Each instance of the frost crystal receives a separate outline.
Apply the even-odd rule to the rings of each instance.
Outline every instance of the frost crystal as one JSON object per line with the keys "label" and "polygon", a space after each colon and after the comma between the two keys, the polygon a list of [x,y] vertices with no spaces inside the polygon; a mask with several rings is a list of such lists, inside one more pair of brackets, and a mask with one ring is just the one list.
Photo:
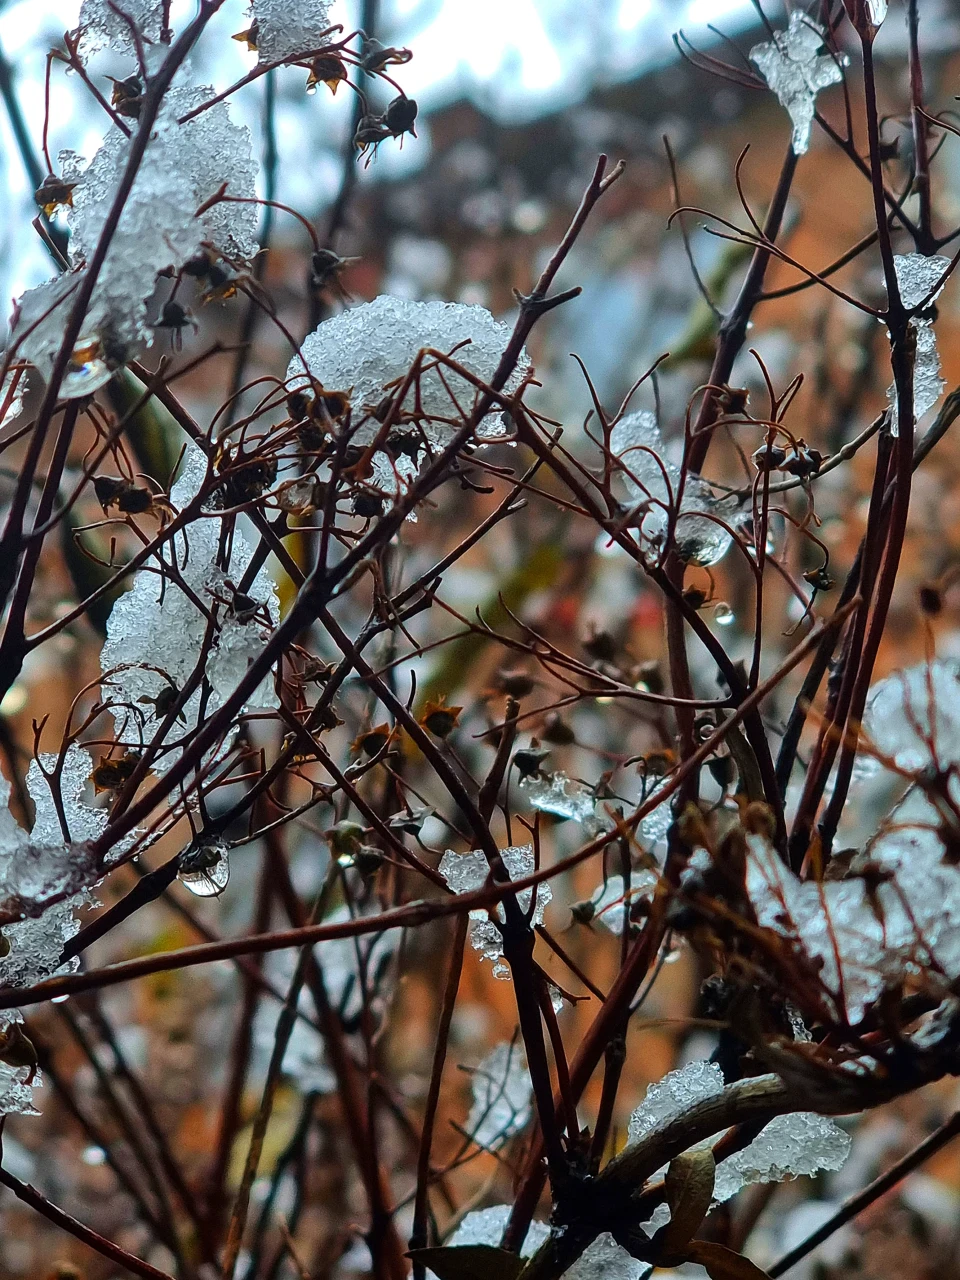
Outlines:
{"label": "frost crystal", "polygon": [[163,4],[156,0],[123,0],[112,7],[110,0],[83,0],[80,10],[78,26],[81,32],[79,51],[82,59],[86,61],[108,45],[115,53],[133,55],[136,50],[129,23],[117,10],[121,10],[136,26],[145,44],[159,42],[163,17]]}
{"label": "frost crystal", "polygon": [[838,59],[819,52],[824,42],[824,31],[804,13],[796,9],[791,15],[787,31],[775,33],[773,41],[757,45],[751,49],[749,56],[788,113],[793,124],[793,148],[797,156],[806,153],[809,144],[817,93],[822,89],[842,81],[841,66],[848,60],[844,57]]}
{"label": "frost crystal", "polygon": [[621,419],[611,433],[610,448],[625,470],[623,479],[632,502],[638,504],[639,534],[655,554],[660,552],[669,529],[669,509],[676,509],[678,494],[680,503],[673,534],[677,552],[684,561],[705,566],[716,564],[727,553],[733,537],[713,516],[723,519],[727,505],[716,500],[706,483],[692,473],[687,475],[680,495],[681,470],[665,458],[665,446],[654,414],[640,410]]}
{"label": "frost crystal", "polygon": [[748,836],[747,889],[760,925],[797,940],[809,958],[822,962],[821,979],[827,990],[841,995],[851,1021],[860,1017],[867,1004],[881,993],[884,979],[877,966],[882,957],[885,930],[871,906],[863,880],[855,878],[821,884],[799,880],[761,836]]}
{"label": "frost crystal", "polygon": [[951,259],[936,255],[927,256],[917,253],[894,256],[894,267],[902,303],[906,309],[911,310],[932,304],[942,291],[945,283],[945,274],[951,263]]}
{"label": "frost crystal", "polygon": [[[248,593],[265,607],[253,617],[231,613],[226,579],[240,581],[251,558],[250,548],[239,529],[234,529],[229,563],[218,567],[222,521],[215,515],[205,514],[161,548],[166,560],[174,556],[186,590],[173,581],[145,569],[135,576],[132,588],[116,602],[107,624],[107,638],[101,654],[104,698],[111,703],[120,742],[137,748],[152,740],[164,716],[160,709],[173,688],[179,692],[201,661],[211,620],[204,608],[217,619],[212,638],[208,643],[204,671],[208,682],[195,690],[164,738],[165,751],[153,767],[159,774],[171,766],[180,749],[173,744],[224,703],[271,635],[263,619],[264,610],[275,626],[280,614],[273,584],[265,569],[259,572]],[[180,476],[170,493],[171,505],[182,510],[197,494],[206,476],[206,458],[195,445],[188,446]],[[272,678],[268,675],[247,699],[246,708],[268,709],[277,705]]]}
{"label": "frost crystal", "polygon": [[[914,420],[919,420],[939,399],[945,387],[932,319],[921,315],[911,319],[909,323],[915,335],[916,347],[913,376]],[[926,256],[916,253],[895,256],[894,263],[902,303],[909,310],[932,304],[941,291],[945,282],[945,272],[951,261],[943,256]],[[897,392],[895,383],[888,388],[887,400],[890,407],[891,427],[896,435],[898,422],[897,405]]]}
{"label": "frost crystal", "polygon": [[524,1128],[529,1119],[532,1087],[526,1063],[520,1048],[515,1044],[504,1042],[495,1047],[476,1068],[473,1074],[473,1104],[466,1126],[467,1131],[478,1145],[488,1148],[499,1146],[509,1137]]}
{"label": "frost crystal", "polygon": [[[254,157],[252,134],[247,126],[233,123],[227,102],[219,102],[180,126],[177,119],[214,97],[214,88],[207,86],[174,86],[165,99],[160,136],[167,146],[171,162],[187,173],[193,188],[194,209],[205,203],[227,182],[227,196],[249,200],[256,198],[257,163]],[[196,248],[201,241],[211,244],[229,260],[245,260],[254,257],[259,247],[256,238],[259,216],[255,203],[217,203],[193,223]]]}
{"label": "frost crystal", "polygon": [[[482,306],[439,302],[414,302],[381,295],[371,303],[361,304],[321,323],[303,342],[300,354],[291,361],[286,375],[291,390],[310,386],[304,368],[328,390],[350,392],[354,425],[378,406],[385,396],[406,375],[420,350],[429,347],[449,354],[468,371],[486,383],[491,380],[511,336],[510,327],[498,321]],[[419,377],[419,398],[416,387],[407,392],[403,406],[404,413],[422,412],[425,433],[431,444],[443,444],[470,413],[478,394],[475,386],[450,369],[427,368]],[[516,390],[531,364],[524,352],[504,390],[508,393]],[[360,445],[373,440],[380,425],[375,419],[351,437]]]}
{"label": "frost crystal", "polygon": [[561,772],[537,774],[525,777],[520,781],[520,788],[534,809],[568,819],[584,822],[592,818],[596,809],[596,800],[591,789],[581,782],[568,777]]}
{"label": "frost crystal", "polygon": [[323,38],[329,27],[329,0],[252,0],[251,17],[257,24],[258,59],[261,64],[293,60],[320,47],[329,41]]}
{"label": "frost crystal", "polygon": [[[451,890],[458,894],[470,893],[482,888],[486,884],[490,871],[485,855],[478,851],[460,854],[447,849],[438,867]],[[489,917],[486,909],[475,909],[470,912],[472,945],[484,958],[493,961],[493,973],[496,978],[507,979],[510,975],[509,967],[502,959],[503,953],[502,940],[499,928]],[[531,875],[535,869],[532,844],[501,849],[501,857],[511,879],[516,880]],[[533,889],[524,889],[517,896],[519,907],[526,913],[529,909],[534,891],[536,900],[531,923],[535,926],[542,923],[545,908],[553,896],[548,882],[542,882]],[[503,906],[498,903],[496,909],[498,919],[504,920]]]}

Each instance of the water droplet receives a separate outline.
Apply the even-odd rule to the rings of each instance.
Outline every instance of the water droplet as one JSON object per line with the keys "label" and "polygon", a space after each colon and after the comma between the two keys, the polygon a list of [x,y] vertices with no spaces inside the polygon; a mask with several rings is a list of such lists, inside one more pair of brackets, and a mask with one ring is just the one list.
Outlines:
{"label": "water droplet", "polygon": [[81,1158],[84,1163],[90,1166],[99,1166],[104,1164],[106,1160],[106,1153],[103,1148],[93,1145],[85,1148],[81,1154]]}
{"label": "water droplet", "polygon": [[80,337],[74,348],[61,387],[64,398],[76,398],[92,393],[109,381],[113,374],[103,358],[103,348],[97,336]]}
{"label": "water droplet", "polygon": [[720,626],[729,626],[734,623],[736,616],[733,610],[726,602],[720,601],[715,605],[713,610],[715,623]]}
{"label": "water droplet", "polygon": [[317,91],[317,84],[311,84],[306,87],[306,92],[307,96],[314,96]]}
{"label": "water droplet", "polygon": [[222,893],[228,884],[230,871],[227,847],[221,843],[209,843],[190,848],[181,857],[178,879],[191,893],[201,897],[217,896]]}
{"label": "water droplet", "polygon": [[59,996],[52,998],[51,1003],[54,1004],[62,1004],[68,1001],[70,997],[67,993]]}

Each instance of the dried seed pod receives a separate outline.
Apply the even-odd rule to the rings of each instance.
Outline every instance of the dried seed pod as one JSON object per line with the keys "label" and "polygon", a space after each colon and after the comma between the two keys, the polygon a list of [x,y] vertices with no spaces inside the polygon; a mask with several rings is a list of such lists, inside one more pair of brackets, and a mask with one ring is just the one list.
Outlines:
{"label": "dried seed pod", "polygon": [[536,682],[530,675],[523,671],[501,671],[498,677],[498,686],[501,691],[512,697],[521,698],[530,694],[535,686]]}
{"label": "dried seed pod", "polygon": [[382,723],[360,734],[352,743],[351,750],[357,753],[361,753],[369,757],[374,757],[384,750],[391,740],[395,736],[396,730],[386,723]]}
{"label": "dried seed pod", "polygon": [[383,496],[375,491],[361,490],[354,495],[351,505],[353,513],[363,518],[375,518],[383,514],[385,500]]}
{"label": "dried seed pod", "polygon": [[311,63],[306,85],[307,93],[315,92],[317,86],[321,83],[325,84],[335,96],[340,83],[348,79],[348,74],[342,58],[334,53],[318,55]]}
{"label": "dried seed pod", "polygon": [[359,261],[357,257],[342,257],[328,247],[313,252],[311,259],[311,272],[310,283],[313,289],[317,291],[333,287],[340,295],[344,293],[339,277],[347,267]]}
{"label": "dried seed pod", "polygon": [[92,779],[96,792],[121,790],[135,771],[141,759],[141,753],[137,751],[128,751],[116,758],[103,758],[98,766],[93,770]]}
{"label": "dried seed pod", "polygon": [[324,833],[332,854],[341,865],[352,865],[357,854],[362,846],[363,839],[367,830],[353,821],[343,820]]}
{"label": "dried seed pod", "polygon": [[513,763],[522,778],[534,777],[539,773],[543,762],[551,753],[547,750],[537,749],[532,743],[530,747],[518,750],[513,757]]}
{"label": "dried seed pod", "polygon": [[782,469],[787,461],[788,457],[787,451],[780,445],[773,443],[769,445],[765,444],[753,452],[752,459],[758,470],[762,472]]}
{"label": "dried seed pod", "polygon": [[258,49],[259,25],[255,19],[249,28],[233,35],[232,39],[246,44],[248,51],[255,53]]}
{"label": "dried seed pod", "polygon": [[572,727],[555,711],[549,713],[545,718],[543,728],[540,734],[542,739],[556,745],[569,745],[577,739]]}
{"label": "dried seed pod", "polygon": [[224,452],[217,460],[217,471],[222,477],[220,489],[225,506],[231,507],[250,502],[261,496],[276,480],[278,464],[275,456],[262,456],[249,458],[238,450],[232,454]]}
{"label": "dried seed pod", "polygon": [[462,706],[446,706],[444,697],[427,702],[419,723],[432,734],[437,737],[446,738],[458,724]]}
{"label": "dried seed pod", "polygon": [[662,670],[658,661],[651,660],[639,664],[634,670],[632,674],[636,684],[643,684],[649,692],[657,694],[663,693],[666,687]]}
{"label": "dried seed pod", "polygon": [[806,582],[819,591],[824,591],[832,589],[835,585],[834,580],[828,575],[825,565],[812,570],[805,571],[802,576]]}
{"label": "dried seed pod", "polygon": [[361,845],[354,856],[354,864],[362,876],[369,877],[375,874],[383,864],[384,856],[380,849],[370,845]]}
{"label": "dried seed pod", "polygon": [[418,112],[418,105],[415,99],[402,95],[393,99],[388,105],[383,117],[384,124],[389,135],[398,138],[408,132],[416,138],[415,123]]}
{"label": "dried seed pod", "polygon": [[576,923],[585,925],[590,923],[594,918],[596,914],[596,905],[592,899],[587,899],[571,904],[570,910],[573,921]]}
{"label": "dried seed pod", "polygon": [[391,136],[391,132],[381,116],[373,114],[364,114],[359,121],[354,136],[354,145],[361,153],[365,152],[368,146],[373,146],[374,150],[385,139]]}
{"label": "dried seed pod", "polygon": [[[139,704],[150,705],[154,707],[154,716],[156,720],[162,720],[169,712],[179,697],[180,691],[175,684],[171,683],[166,686],[154,697],[142,695],[136,699]],[[186,723],[185,717],[181,711],[176,718],[180,721]]]}
{"label": "dried seed pod", "polygon": [[402,65],[410,61],[413,55],[408,48],[385,47],[377,40],[373,38],[368,38],[365,43],[363,56],[360,60],[360,67],[370,75],[376,75],[390,65]]}
{"label": "dried seed pod", "polygon": [[169,299],[163,304],[160,314],[153,323],[153,329],[165,329],[170,331],[172,344],[176,350],[180,350],[182,346],[182,337],[184,329],[191,328],[197,333],[199,327],[191,312],[176,300]]}
{"label": "dried seed pod", "polygon": [[716,393],[716,399],[719,406],[724,413],[730,415],[739,415],[745,411],[749,398],[749,390],[745,388],[735,388],[723,384]]}
{"label": "dried seed pod", "polygon": [[611,662],[615,659],[617,651],[617,645],[612,635],[607,630],[594,630],[582,644],[583,649],[595,660],[605,662]]}
{"label": "dried seed pod", "polygon": [[119,115],[133,119],[139,119],[143,103],[143,84],[138,76],[133,75],[123,80],[118,80],[113,77],[107,77],[113,85],[111,97],[111,104],[116,110]]}
{"label": "dried seed pod", "polygon": [[34,193],[35,201],[47,217],[51,217],[58,207],[73,208],[73,200],[72,193],[78,183],[65,181],[52,174],[48,174]]}

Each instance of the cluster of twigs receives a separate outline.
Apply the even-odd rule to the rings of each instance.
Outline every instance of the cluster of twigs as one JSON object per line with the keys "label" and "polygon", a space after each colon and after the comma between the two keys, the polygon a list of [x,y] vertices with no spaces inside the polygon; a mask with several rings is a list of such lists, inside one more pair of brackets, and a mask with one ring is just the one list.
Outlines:
{"label": "cluster of twigs", "polygon": [[[291,391],[280,377],[246,377],[259,317],[299,343],[266,294],[261,271],[207,263],[207,285],[246,295],[246,317],[220,410],[207,425],[190,414],[176,384],[222,356],[221,344],[181,362],[131,363],[98,398],[60,398],[94,288],[170,82],[219,5],[205,1],[152,76],[142,56],[137,111],[120,116],[98,91],[68,40],[65,58],[132,144],[99,244],[71,301],[50,380],[26,419],[0,441],[10,486],[0,541],[0,697],[16,685],[28,659],[70,634],[92,647],[111,603],[140,570],[189,591],[169,547],[213,513],[221,523],[224,571],[235,529],[251,530],[252,560],[223,598],[197,601],[211,624],[192,677],[155,705],[136,752],[118,738],[108,706],[110,674],[78,680],[65,715],[37,722],[31,751],[54,749],[53,792],[71,744],[82,741],[98,759],[91,781],[109,804],[106,828],[77,854],[118,887],[63,950],[83,968],[0,994],[0,1008],[25,1010],[29,1036],[3,1050],[43,1068],[61,1104],[106,1156],[143,1227],[142,1254],[161,1245],[177,1276],[237,1275],[264,1276],[329,1274],[359,1217],[375,1275],[398,1277],[446,1265],[433,1249],[456,1207],[448,1178],[468,1157],[438,1162],[436,1150],[471,911],[488,912],[500,931],[536,1112],[525,1146],[512,1146],[513,1208],[497,1267],[516,1252],[548,1186],[553,1235],[518,1275],[559,1277],[604,1230],[650,1266],[697,1255],[684,1240],[645,1237],[635,1227],[668,1192],[654,1173],[695,1144],[722,1132],[715,1159],[744,1146],[770,1118],[788,1111],[861,1112],[955,1071],[960,1023],[935,972],[897,989],[857,1026],[794,941],[759,928],[743,885],[746,839],[768,837],[793,871],[817,879],[829,868],[860,745],[859,730],[903,557],[913,476],[960,412],[955,392],[922,437],[913,424],[914,338],[893,263],[896,245],[939,253],[960,233],[937,230],[930,167],[935,138],[950,126],[929,113],[922,93],[916,0],[909,3],[911,165],[903,191],[893,190],[873,62],[873,26],[850,5],[862,55],[862,106],[844,78],[845,127],[817,114],[818,125],[866,184],[875,225],[847,254],[817,271],[794,260],[780,237],[799,160],[789,148],[764,217],[712,223],[751,255],[733,304],[719,318],[712,368],[686,414],[680,482],[665,505],[667,532],[653,551],[621,489],[631,463],[611,450],[611,433],[631,405],[610,413],[594,394],[590,454],[529,405],[529,384],[506,390],[539,319],[580,292],[554,286],[573,246],[622,169],[601,158],[562,240],[519,310],[495,373],[479,380],[453,352],[425,348],[378,409],[373,429],[343,387]],[[898,431],[888,410],[825,458],[790,427],[793,383],[759,412],[730,378],[763,303],[809,285],[881,321],[888,332]],[[664,604],[665,662],[636,662],[616,637],[595,634],[574,648],[560,629],[535,625],[505,590],[484,611],[456,607],[446,590],[479,549],[510,532],[535,540],[551,520],[554,540],[582,546],[586,530],[622,552]],[[208,1159],[188,1172],[101,999],[113,986],[227,960],[238,974],[231,1040]],[[667,952],[683,937],[724,989],[710,1014],[731,1064],[723,1094],[611,1159],[628,1034]],[[297,1236],[310,1204],[318,1099],[312,1092],[258,1203],[252,1195],[292,1033],[300,1019],[319,1030],[335,1080],[343,1151],[363,1196],[307,1260]],[[684,484],[708,471],[715,440],[750,440],[756,451],[719,522],[748,573],[755,621],[747,660],[733,659],[706,619],[712,585],[681,556],[677,535]],[[674,807],[660,884],[650,900],[624,894],[616,970],[607,983],[592,972],[588,953],[530,918],[521,891],[546,882],[569,886],[587,864],[615,877],[649,865],[639,827],[665,801]],[[526,817],[519,787],[575,741],[577,712],[600,706],[622,736],[594,793],[608,821],[574,849],[558,850],[553,825]],[[428,1082],[416,1107],[399,1093],[381,1049],[396,973],[366,969],[364,945],[403,928],[412,964],[441,963]],[[216,841],[258,859],[247,928],[223,937],[175,891],[175,878]],[[835,590],[817,524],[818,480],[874,450],[867,523],[856,555]],[[414,109],[359,113],[342,194],[325,236],[311,231],[311,325],[339,294],[336,234],[353,182],[355,146],[375,145],[413,125]],[[257,614],[270,634],[229,695],[189,728],[182,712],[204,681],[220,623]],[[203,942],[103,964],[113,932],[159,898],[169,903]],[[160,1278],[166,1271],[112,1242],[0,1167],[0,1183],[56,1225],[130,1273]],[[489,654],[493,683],[464,710],[442,699],[468,683],[459,671],[425,700],[410,672],[448,651],[464,665]],[[428,819],[442,821],[445,843],[483,852],[490,870],[485,887],[453,895],[422,832]],[[314,83],[385,71],[401,51],[352,53],[348,38],[304,56]],[[63,998],[54,1021],[94,1072],[103,1108],[92,1108],[45,1045],[53,1018],[33,1026],[37,1007]],[[957,1133],[955,1118],[771,1271],[776,1275]],[[337,1006],[316,943],[357,941],[359,1010]],[[782,580],[803,608],[781,659],[772,664],[764,603],[771,579]],[[471,386],[437,438],[418,405],[427,373]],[[262,1088],[248,1113],[255,1023],[264,1001],[282,1007]],[[290,868],[303,833],[319,833],[330,853],[319,887],[302,895]],[[206,480],[181,510],[169,497],[184,439],[207,456]],[[372,481],[373,454],[423,456],[418,474],[388,498]],[[887,302],[862,302],[834,277],[878,253]],[[267,561],[289,587],[279,622],[252,593]],[[574,1044],[551,1003],[550,986],[593,1011]],[[534,849],[534,872],[512,881],[501,855],[521,830]],[[651,785],[636,805],[618,803],[616,775],[638,759]],[[698,697],[688,646],[700,646],[720,676],[719,696]],[[775,520],[794,529],[806,572],[767,548]],[[263,958],[281,950],[298,957],[287,987],[278,986]],[[493,412],[504,416],[513,453],[477,434]],[[276,710],[244,710],[265,678],[275,686]],[[939,1006],[940,1030],[919,1045],[907,1033]],[[787,999],[814,1034],[804,1045],[787,1030]],[[737,816],[702,798],[708,768]],[[76,599],[53,617],[43,612],[65,578]],[[294,1181],[293,1208],[274,1214],[273,1201],[284,1176]],[[800,271],[801,280],[775,289],[767,282],[775,263]],[[0,924],[19,919],[24,905],[6,885]],[[821,17],[833,42],[847,18],[827,2]],[[711,853],[713,871],[686,877],[692,850]],[[792,809],[786,792],[801,754],[805,777]],[[22,784],[23,760],[8,734],[8,766]],[[13,345],[2,367],[16,381],[24,374]],[[264,64],[220,96],[232,93],[276,68]],[[584,1098],[596,1072],[603,1077],[595,1109]],[[919,780],[950,804],[942,777]],[[874,1070],[851,1075],[850,1060],[868,1059]],[[784,715],[785,688],[803,671]],[[242,1138],[242,1172],[229,1171]]]}

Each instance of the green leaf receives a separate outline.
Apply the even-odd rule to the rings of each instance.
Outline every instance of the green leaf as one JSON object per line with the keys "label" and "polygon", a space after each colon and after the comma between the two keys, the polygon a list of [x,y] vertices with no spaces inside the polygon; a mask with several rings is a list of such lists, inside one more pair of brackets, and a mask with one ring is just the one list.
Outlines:
{"label": "green leaf", "polygon": [[494,1246],[478,1244],[472,1245],[423,1248],[410,1251],[407,1256],[431,1269],[440,1280],[515,1280],[525,1265],[524,1260],[515,1254]]}
{"label": "green leaf", "polygon": [[768,1274],[744,1256],[714,1242],[696,1240],[691,1242],[687,1249],[687,1260],[697,1263],[705,1269],[712,1280],[770,1280]]}
{"label": "green leaf", "polygon": [[685,1152],[670,1162],[665,1181],[665,1194],[671,1213],[670,1223],[664,1227],[659,1243],[664,1254],[678,1253],[686,1246],[703,1221],[712,1201],[715,1179],[715,1161],[710,1148],[704,1150]]}

